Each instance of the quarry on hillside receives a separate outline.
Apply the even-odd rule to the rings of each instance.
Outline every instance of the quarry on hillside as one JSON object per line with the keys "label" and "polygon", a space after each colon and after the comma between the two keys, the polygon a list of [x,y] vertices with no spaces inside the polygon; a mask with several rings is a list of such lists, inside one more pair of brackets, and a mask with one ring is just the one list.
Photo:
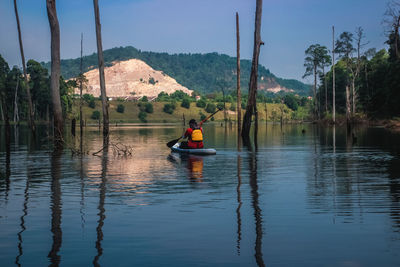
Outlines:
{"label": "quarry on hillside", "polygon": [[[164,92],[170,94],[176,91],[180,90],[189,95],[194,91],[192,91],[176,82],[177,81],[160,71],[155,70],[141,60],[135,59],[131,59],[126,61],[113,62],[112,66],[104,68],[105,76],[107,96],[113,98],[121,98],[130,99],[139,98],[143,96],[152,97],[157,97],[159,93]],[[83,90],[83,94],[90,94],[96,97],[100,97],[100,91],[99,72],[97,68],[84,73],[88,81],[87,88]],[[79,94],[79,88],[75,88],[75,93]]]}

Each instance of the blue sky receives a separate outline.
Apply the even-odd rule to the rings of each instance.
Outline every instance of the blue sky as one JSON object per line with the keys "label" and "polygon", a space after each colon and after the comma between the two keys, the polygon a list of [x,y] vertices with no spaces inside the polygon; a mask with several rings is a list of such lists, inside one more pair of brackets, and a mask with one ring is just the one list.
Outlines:
{"label": "blue sky", "polygon": [[[132,46],[145,51],[176,53],[201,53],[216,52],[236,56],[235,13],[238,12],[240,17],[241,45],[241,58],[251,59],[253,47],[255,0],[99,0],[102,27],[103,49],[119,46]],[[279,77],[299,79],[311,83],[311,80],[301,78],[304,72],[304,52],[309,45],[317,43],[325,45],[330,49],[332,45],[332,25],[335,25],[337,36],[344,31],[354,32],[359,25],[364,28],[368,45],[366,49],[371,47],[384,48],[385,39],[382,22],[387,0],[263,0],[262,26],[261,35],[265,45],[261,48],[260,62]],[[61,33],[61,55],[62,59],[80,57],[80,34],[84,33],[84,54],[91,54],[96,51],[93,0],[56,0]],[[38,61],[50,61],[50,35],[45,0],[17,0],[21,24],[26,59],[34,59]],[[14,12],[12,0],[1,0],[0,5],[0,53],[10,65],[21,65]]]}

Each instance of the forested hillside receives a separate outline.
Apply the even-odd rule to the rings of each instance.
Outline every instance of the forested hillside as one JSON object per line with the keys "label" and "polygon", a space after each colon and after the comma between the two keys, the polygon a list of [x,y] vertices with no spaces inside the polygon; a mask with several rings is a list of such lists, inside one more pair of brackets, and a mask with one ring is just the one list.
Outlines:
{"label": "forested hillside", "polygon": [[[172,77],[180,84],[190,89],[205,93],[220,91],[222,87],[227,90],[236,90],[236,58],[221,54],[216,53],[200,54],[175,54],[171,55],[166,53],[144,52],[133,47],[129,46],[125,47],[114,48],[104,51],[104,57],[106,66],[111,66],[113,61],[121,61],[134,58],[143,60],[153,68],[159,70]],[[259,87],[261,91],[265,91],[271,88],[281,88],[288,91],[292,90],[299,95],[310,95],[310,86],[296,80],[279,78],[272,74],[269,70],[262,66],[259,66]],[[67,79],[79,75],[80,59],[61,60],[61,68],[63,77]],[[247,91],[249,82],[251,67],[251,60],[241,60],[241,86],[242,90]],[[97,53],[83,57],[83,66],[84,72],[97,67]],[[50,62],[42,63],[48,70],[50,67]]]}

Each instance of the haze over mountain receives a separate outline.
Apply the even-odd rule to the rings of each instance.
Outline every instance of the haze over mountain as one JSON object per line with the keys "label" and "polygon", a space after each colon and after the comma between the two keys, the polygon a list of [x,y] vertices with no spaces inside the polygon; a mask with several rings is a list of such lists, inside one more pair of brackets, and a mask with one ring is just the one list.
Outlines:
{"label": "haze over mountain", "polygon": [[[208,93],[219,91],[223,88],[227,91],[236,90],[236,58],[227,55],[215,53],[201,54],[175,54],[171,55],[166,53],[144,52],[133,47],[129,46],[109,49],[104,51],[105,66],[109,67],[113,66],[116,62],[121,62],[133,59],[138,59],[143,61],[155,70],[162,72],[169,76],[182,86],[190,90],[194,90],[203,93]],[[263,66],[259,65],[259,91],[267,93],[286,93],[290,92],[301,95],[309,95],[311,87],[297,80],[291,79],[284,79],[277,77]],[[79,74],[80,58],[61,60],[61,69],[63,77],[67,79],[75,77]],[[251,61],[245,59],[241,61],[241,90],[247,93],[251,68]],[[86,72],[97,68],[97,53],[83,57],[83,70]],[[42,63],[46,68],[50,69],[50,62]],[[143,78],[145,74],[138,74]]]}

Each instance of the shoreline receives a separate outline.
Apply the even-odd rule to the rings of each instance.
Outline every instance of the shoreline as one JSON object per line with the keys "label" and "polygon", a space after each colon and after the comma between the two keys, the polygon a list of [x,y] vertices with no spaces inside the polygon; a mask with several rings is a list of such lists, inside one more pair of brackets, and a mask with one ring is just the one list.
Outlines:
{"label": "shoreline", "polygon": [[[382,119],[378,120],[374,119],[357,118],[352,121],[352,125],[362,125],[372,127],[381,127],[393,131],[400,132],[400,119],[395,118],[389,119]],[[167,126],[171,127],[180,125],[183,126],[183,122],[161,122],[159,120],[152,122],[153,121],[146,122],[148,123],[127,121],[126,122],[120,121],[114,121],[110,122],[110,127],[142,127]],[[299,120],[292,120],[284,122],[283,124],[318,124],[328,126],[332,126],[334,125],[331,119],[324,119],[320,120],[314,120],[316,121],[308,120],[301,121]],[[346,120],[342,118],[338,118],[336,121],[336,126],[345,126]],[[27,121],[21,121],[17,123],[10,121],[10,126],[20,125],[22,126],[26,126],[28,125]],[[259,123],[274,124],[280,124],[280,121],[270,121],[260,120]],[[83,127],[99,127],[99,124],[94,122],[89,122]],[[35,125],[50,125],[52,122],[40,121],[35,121]],[[207,124],[222,124],[225,122],[222,120],[217,120],[213,121],[207,122]],[[71,125],[71,120],[65,120],[65,127],[69,128]],[[236,125],[236,121],[228,121],[227,124]],[[0,121],[0,126],[5,126],[4,121]],[[76,128],[79,129],[79,125],[77,120],[76,124]]]}

